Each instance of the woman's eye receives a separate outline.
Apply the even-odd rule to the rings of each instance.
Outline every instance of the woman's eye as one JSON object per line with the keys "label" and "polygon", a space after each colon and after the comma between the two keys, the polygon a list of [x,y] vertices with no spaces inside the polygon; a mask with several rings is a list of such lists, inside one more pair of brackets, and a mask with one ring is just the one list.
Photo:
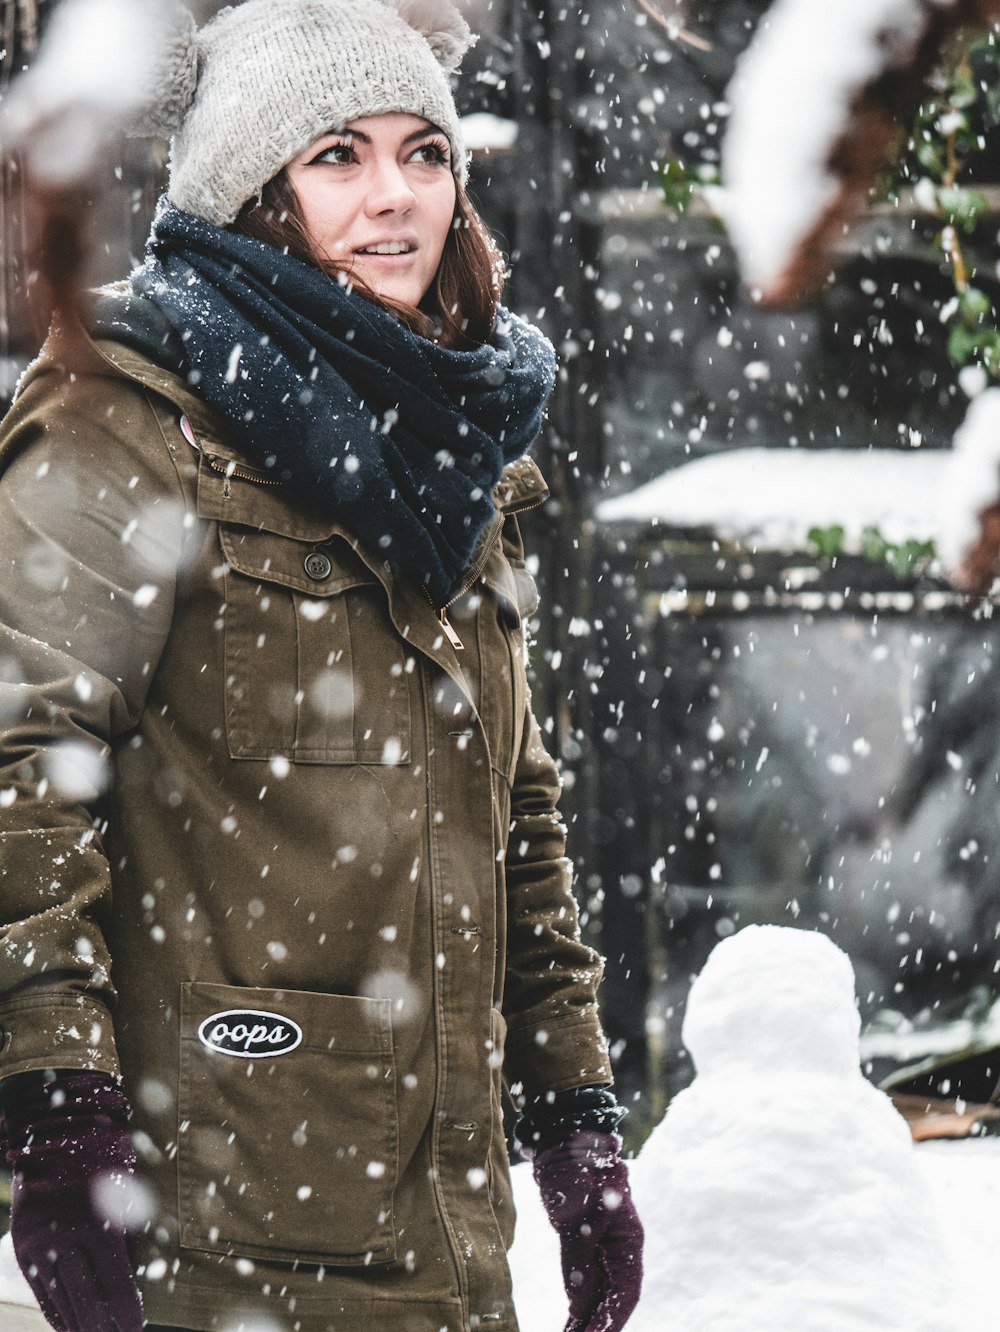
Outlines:
{"label": "woman's eye", "polygon": [[419,145],[412,157],[416,160],[435,165],[447,165],[449,160],[448,151],[443,144],[433,142]]}
{"label": "woman's eye", "polygon": [[338,165],[347,165],[355,160],[354,148],[348,144],[337,144],[323,151],[314,159],[312,164],[326,162]]}

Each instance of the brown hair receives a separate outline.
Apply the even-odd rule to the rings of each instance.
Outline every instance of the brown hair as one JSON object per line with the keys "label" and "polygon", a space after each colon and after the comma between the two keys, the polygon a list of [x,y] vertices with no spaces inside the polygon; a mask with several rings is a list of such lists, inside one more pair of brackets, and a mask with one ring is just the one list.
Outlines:
{"label": "brown hair", "polygon": [[504,256],[460,182],[456,181],[456,207],[452,225],[428,300],[434,302],[432,313],[381,297],[342,265],[316,253],[305,228],[296,191],[284,170],[266,184],[259,199],[252,199],[245,204],[230,229],[267,243],[316,266],[335,279],[347,276],[353,290],[385,307],[413,331],[451,349],[470,350],[490,339],[506,275]]}

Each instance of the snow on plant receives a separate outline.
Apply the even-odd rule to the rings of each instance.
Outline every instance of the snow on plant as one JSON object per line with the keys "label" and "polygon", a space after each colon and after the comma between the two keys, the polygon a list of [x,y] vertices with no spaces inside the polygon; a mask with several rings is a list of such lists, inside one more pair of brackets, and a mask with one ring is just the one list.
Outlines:
{"label": "snow on plant", "polygon": [[941,321],[948,326],[947,354],[959,369],[959,384],[970,398],[985,389],[991,379],[1000,379],[1000,332],[990,298],[976,282],[976,272],[967,259],[962,238],[977,232],[989,207],[985,195],[968,182],[969,169],[986,145],[986,134],[1000,125],[1000,42],[996,29],[969,44],[959,55],[939,87],[921,106],[910,142],[915,168],[904,162],[901,178],[917,175],[913,190],[917,204],[938,217],[943,225],[937,238],[954,281],[955,297],[942,308]]}
{"label": "snow on plant", "polygon": [[983,22],[1000,12],[997,0],[844,0],[832,6],[825,0],[776,0],[739,66],[729,92],[732,114],[723,149],[727,222],[747,281],[765,301],[779,303],[797,298],[823,280],[827,269],[826,252],[849,217],[861,206],[892,142],[900,108],[913,98],[947,34],[967,22]]}
{"label": "snow on plant", "polygon": [[901,576],[919,573],[930,558],[940,530],[940,493],[948,456],[937,450],[875,450],[756,447],[728,450],[691,461],[629,493],[600,502],[595,514],[601,522],[648,521],[683,528],[710,527],[717,536],[760,549],[798,551],[812,543],[821,555],[857,554],[890,564]]}

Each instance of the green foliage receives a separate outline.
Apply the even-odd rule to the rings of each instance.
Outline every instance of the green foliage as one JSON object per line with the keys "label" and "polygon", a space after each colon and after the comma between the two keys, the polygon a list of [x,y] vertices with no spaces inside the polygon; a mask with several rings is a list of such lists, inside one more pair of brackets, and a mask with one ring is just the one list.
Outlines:
{"label": "green foliage", "polygon": [[862,532],[861,545],[861,555],[873,563],[885,563],[891,549],[890,545],[882,535],[878,528],[868,527]]}
{"label": "green foliage", "polygon": [[957,321],[948,329],[947,352],[950,360],[958,367],[971,364],[980,364],[992,375],[1000,374],[1000,331],[995,327],[976,327]]}
{"label": "green foliage", "polygon": [[951,68],[945,71],[936,91],[919,109],[911,132],[909,151],[915,161],[904,158],[899,165],[899,175],[904,181],[922,173],[943,184],[956,163],[962,167],[985,149],[985,136],[1000,125],[1000,44],[995,30],[979,34],[958,52]]}
{"label": "green foliage", "polygon": [[987,145],[987,136],[1000,125],[1000,42],[996,28],[971,40],[945,75],[935,95],[919,109],[910,140],[910,159],[901,163],[900,179],[924,176],[918,187],[923,202],[930,202],[944,226],[937,239],[950,266],[957,300],[948,303],[948,356],[954,366],[981,365],[989,374],[1000,377],[1000,333],[997,315],[987,295],[973,284],[975,274],[969,271],[958,235],[974,236],[989,206],[984,195],[967,181]]}
{"label": "green foliage", "polygon": [[683,215],[690,207],[698,177],[680,158],[670,158],[659,166],[660,185],[665,205],[676,214]]}
{"label": "green foliage", "polygon": [[966,235],[973,235],[982,216],[988,210],[988,202],[985,196],[977,190],[956,186],[938,188],[936,197],[938,209],[950,225],[958,226]]}
{"label": "green foliage", "polygon": [[[886,540],[878,528],[869,526],[861,534],[860,555],[874,564],[887,565],[900,580],[918,573],[937,556],[933,541],[907,540],[901,543],[892,543]],[[839,523],[825,527],[813,526],[806,535],[809,543],[820,559],[833,559],[843,554],[845,530]]]}
{"label": "green foliage", "polygon": [[[710,163],[701,163],[693,167],[678,156],[671,156],[657,167],[662,196],[665,206],[677,216],[685,214],[689,209],[700,187],[719,184],[721,178],[718,166]],[[721,219],[713,219],[718,225],[715,229],[721,229]]]}
{"label": "green foliage", "polygon": [[922,541],[908,540],[898,545],[886,544],[885,561],[898,578],[902,579],[914,574],[933,559],[937,553],[933,541]]}
{"label": "green foliage", "polygon": [[814,526],[807,532],[807,540],[821,558],[834,558],[842,553],[845,530],[843,526],[838,524],[827,527]]}

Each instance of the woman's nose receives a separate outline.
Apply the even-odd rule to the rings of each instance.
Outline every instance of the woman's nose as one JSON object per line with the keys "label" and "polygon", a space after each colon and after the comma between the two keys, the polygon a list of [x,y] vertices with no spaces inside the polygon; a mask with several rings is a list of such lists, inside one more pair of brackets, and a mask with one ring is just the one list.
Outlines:
{"label": "woman's nose", "polygon": [[366,212],[372,216],[387,212],[407,211],[415,201],[415,195],[398,163],[394,162],[376,165],[371,179],[366,201]]}

